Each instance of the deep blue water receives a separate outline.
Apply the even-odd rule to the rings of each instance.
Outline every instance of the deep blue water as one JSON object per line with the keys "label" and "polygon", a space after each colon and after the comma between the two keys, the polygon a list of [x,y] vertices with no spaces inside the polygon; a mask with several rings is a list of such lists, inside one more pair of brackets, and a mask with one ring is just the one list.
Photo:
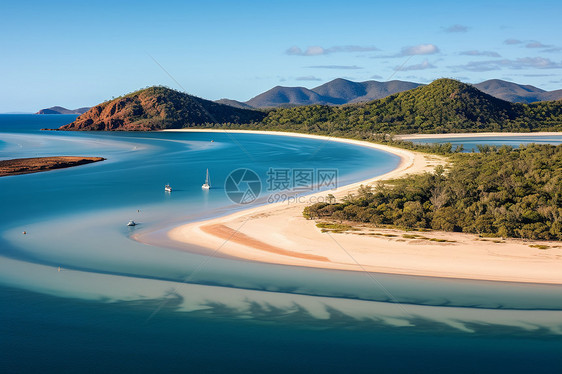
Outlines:
{"label": "deep blue water", "polygon": [[[75,116],[0,115],[0,159],[52,155],[83,155],[107,157],[102,163],[43,173],[0,178],[0,372],[280,372],[483,372],[558,372],[562,364],[562,290],[556,286],[464,281],[376,274],[378,285],[364,274],[287,267],[244,262],[143,245],[129,239],[129,234],[155,231],[186,221],[221,215],[243,207],[229,200],[223,187],[227,175],[236,168],[250,168],[259,175],[265,187],[269,168],[337,168],[341,185],[393,170],[398,160],[393,156],[367,148],[316,140],[265,135],[213,133],[79,133],[39,132],[39,128],[57,127],[71,121]],[[200,186],[209,167],[213,189],[205,193]],[[132,217],[141,224],[131,230],[124,225]],[[388,300],[388,291],[404,305],[400,308]],[[171,195],[162,190],[167,182],[175,188]],[[255,203],[265,203],[266,193]]]}
{"label": "deep blue water", "polygon": [[220,316],[186,316],[182,314],[164,311],[148,322],[145,317],[153,310],[147,305],[106,304],[51,297],[19,290],[0,288],[0,301],[3,306],[0,310],[0,365],[5,373],[38,372],[115,372],[264,373],[356,373],[557,373],[562,365],[561,344],[559,338],[537,338],[533,335],[512,337],[497,331],[474,335],[444,332],[439,329],[413,332],[404,329],[375,327],[361,324],[359,328],[339,327],[331,321],[318,325],[299,325],[278,321],[248,321]]}

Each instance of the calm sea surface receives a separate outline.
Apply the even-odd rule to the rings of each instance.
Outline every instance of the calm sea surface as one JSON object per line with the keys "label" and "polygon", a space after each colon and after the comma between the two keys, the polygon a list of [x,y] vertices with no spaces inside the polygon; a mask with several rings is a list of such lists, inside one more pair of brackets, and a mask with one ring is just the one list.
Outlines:
{"label": "calm sea surface", "polygon": [[[249,372],[393,372],[406,373],[443,372],[474,373],[559,372],[562,365],[562,288],[556,286],[516,284],[374,274],[375,281],[366,274],[259,264],[145,245],[129,239],[135,232],[157,235],[182,222],[214,217],[247,207],[231,202],[223,185],[230,172],[240,168],[252,169],[262,181],[262,192],[255,204],[265,204],[271,170],[338,170],[338,184],[351,183],[390,171],[398,165],[398,157],[376,150],[335,142],[268,135],[212,133],[75,133],[38,131],[72,122],[74,116],[0,115],[0,159],[57,155],[104,156],[107,161],[58,171],[0,178],[0,372]],[[211,174],[212,190],[201,191],[207,168]],[[175,188],[170,195],[163,191],[167,182]],[[140,224],[134,228],[125,226],[131,218]]]}

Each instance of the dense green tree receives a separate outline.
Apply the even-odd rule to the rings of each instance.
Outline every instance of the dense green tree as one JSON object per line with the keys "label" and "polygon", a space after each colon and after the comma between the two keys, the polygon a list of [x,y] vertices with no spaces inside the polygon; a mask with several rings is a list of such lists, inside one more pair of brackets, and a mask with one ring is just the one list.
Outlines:
{"label": "dense green tree", "polygon": [[354,194],[337,203],[323,203],[310,206],[305,209],[306,217],[314,219],[321,218],[342,221],[369,222],[378,225],[388,225],[411,229],[429,229],[475,233],[488,236],[511,237],[535,239],[562,240],[562,145],[557,146],[533,144],[516,149],[509,147],[487,147],[480,153],[452,155],[452,166],[446,171],[441,167],[436,168],[435,172],[412,176],[379,184],[373,187],[363,186]]}

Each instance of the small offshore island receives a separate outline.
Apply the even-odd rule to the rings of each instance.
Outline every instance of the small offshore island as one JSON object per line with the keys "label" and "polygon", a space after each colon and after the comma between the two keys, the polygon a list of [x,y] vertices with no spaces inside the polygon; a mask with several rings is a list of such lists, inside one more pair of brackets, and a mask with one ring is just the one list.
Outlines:
{"label": "small offshore island", "polygon": [[91,157],[69,156],[56,156],[52,157],[46,157],[24,158],[0,161],[0,177],[7,176],[34,173],[82,165],[105,160],[103,157]]}

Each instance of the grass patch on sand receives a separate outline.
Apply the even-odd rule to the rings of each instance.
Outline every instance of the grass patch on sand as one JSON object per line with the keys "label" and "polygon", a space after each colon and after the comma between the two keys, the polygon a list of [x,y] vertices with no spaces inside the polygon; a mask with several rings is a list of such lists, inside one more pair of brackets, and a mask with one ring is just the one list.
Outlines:
{"label": "grass patch on sand", "polygon": [[340,233],[348,231],[357,231],[358,229],[346,224],[334,223],[321,222],[316,224],[317,227],[321,229],[321,232],[326,233],[324,232]]}
{"label": "grass patch on sand", "polygon": [[533,244],[535,245],[529,245],[529,247],[541,249],[543,250],[548,249],[551,247],[547,245]]}
{"label": "grass patch on sand", "polygon": [[353,227],[349,225],[335,223],[331,223],[321,222],[316,224],[317,227],[320,228],[334,230],[348,230],[353,229]]}
{"label": "grass patch on sand", "polygon": [[403,234],[402,237],[406,239],[413,239],[424,240],[441,243],[450,242],[455,242],[457,241],[451,240],[442,239],[434,238],[429,238],[421,235],[415,234]]}
{"label": "grass patch on sand", "polygon": [[403,234],[402,237],[406,239],[421,239],[425,237],[415,234]]}

